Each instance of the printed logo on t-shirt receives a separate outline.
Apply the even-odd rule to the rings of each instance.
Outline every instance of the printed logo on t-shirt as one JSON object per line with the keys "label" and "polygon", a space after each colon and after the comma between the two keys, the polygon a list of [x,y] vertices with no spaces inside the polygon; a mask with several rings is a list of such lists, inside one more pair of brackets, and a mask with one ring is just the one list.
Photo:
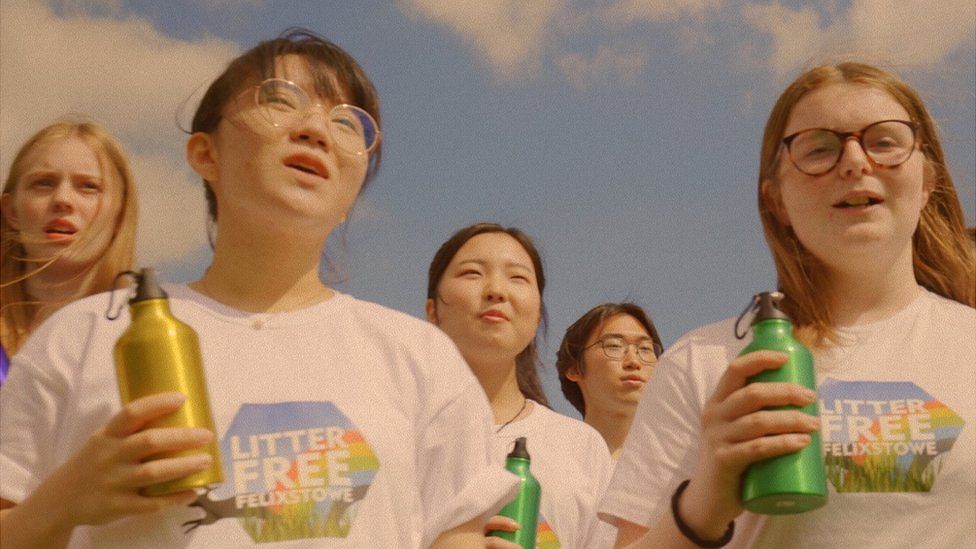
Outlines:
{"label": "printed logo on t-shirt", "polygon": [[963,420],[951,409],[911,382],[842,381],[828,378],[819,386],[819,411],[822,423],[822,438],[827,476],[838,492],[924,492],[930,490],[964,424]]}
{"label": "printed logo on t-shirt", "polygon": [[536,535],[536,549],[559,549],[561,545],[557,536],[541,512],[539,514]]}
{"label": "printed logo on t-shirt", "polygon": [[204,509],[205,517],[186,524],[190,530],[227,518],[235,518],[246,533],[257,543],[313,538],[346,537],[355,520],[359,502],[363,500],[379,467],[378,458],[355,426],[332,402],[286,402],[270,404],[243,404],[219,443],[226,481],[208,494],[203,494],[193,505]]}

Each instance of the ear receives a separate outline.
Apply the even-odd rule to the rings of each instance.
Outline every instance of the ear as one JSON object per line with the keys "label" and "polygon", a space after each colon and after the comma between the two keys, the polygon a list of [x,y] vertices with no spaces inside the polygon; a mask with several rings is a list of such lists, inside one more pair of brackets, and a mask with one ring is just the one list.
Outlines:
{"label": "ear", "polygon": [[425,311],[427,320],[433,324],[438,326],[438,321],[436,311],[436,304],[434,298],[428,298],[425,303]]}
{"label": "ear", "polygon": [[197,174],[212,185],[219,180],[219,167],[217,153],[212,135],[202,132],[198,132],[191,135],[186,145],[186,157],[189,164]]}
{"label": "ear", "polygon": [[922,191],[923,197],[920,210],[926,206],[931,194],[935,188],[938,175],[936,170],[932,163],[925,157],[923,171],[923,184]]}
{"label": "ear", "polygon": [[782,203],[780,194],[772,181],[768,179],[764,179],[760,185],[760,191],[764,204],[773,214],[776,219],[784,226],[791,226],[789,218]]}
{"label": "ear", "polygon": [[3,193],[0,197],[0,210],[2,210],[2,214],[10,226],[15,230],[20,230],[19,223],[14,209],[12,206],[10,193]]}
{"label": "ear", "polygon": [[574,366],[566,370],[565,377],[570,380],[577,383],[581,380],[582,376],[578,366]]}

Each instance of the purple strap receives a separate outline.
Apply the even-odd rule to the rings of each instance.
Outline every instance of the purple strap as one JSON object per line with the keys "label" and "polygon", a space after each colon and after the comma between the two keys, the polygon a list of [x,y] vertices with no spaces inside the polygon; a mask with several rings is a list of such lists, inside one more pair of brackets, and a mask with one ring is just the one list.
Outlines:
{"label": "purple strap", "polygon": [[9,370],[10,361],[8,356],[5,350],[0,343],[0,384],[2,384],[6,378]]}

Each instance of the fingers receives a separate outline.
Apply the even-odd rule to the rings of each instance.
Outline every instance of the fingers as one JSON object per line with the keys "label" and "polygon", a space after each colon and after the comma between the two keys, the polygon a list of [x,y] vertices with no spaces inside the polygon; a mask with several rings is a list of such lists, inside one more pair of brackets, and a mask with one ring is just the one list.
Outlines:
{"label": "fingers", "polygon": [[200,428],[150,428],[128,436],[122,441],[120,451],[120,459],[136,462],[155,455],[177,452],[200,447],[211,441],[214,433],[206,429]]}
{"label": "fingers", "polygon": [[127,489],[139,489],[169,481],[182,478],[206,469],[212,462],[212,457],[204,452],[190,455],[159,459],[137,464],[133,464],[122,471],[119,476],[119,483]]}
{"label": "fingers", "polygon": [[788,354],[767,350],[760,350],[740,356],[731,362],[712,395],[712,400],[721,401],[737,390],[745,386],[748,378],[762,371],[775,369],[783,365],[788,359]]}
{"label": "fingers", "polygon": [[486,522],[485,528],[485,532],[497,531],[512,532],[516,532],[519,528],[519,523],[512,518],[500,515],[495,515]]}
{"label": "fingers", "polygon": [[766,408],[782,406],[791,406],[803,407],[815,401],[816,397],[815,392],[799,384],[786,382],[760,382],[746,385],[725,398],[720,404],[719,411],[724,419],[731,420]]}
{"label": "fingers", "polygon": [[149,423],[176,411],[185,402],[186,398],[183,394],[176,392],[168,392],[148,396],[137,399],[125,405],[103,428],[106,435],[118,438],[123,438],[142,429]]}
{"label": "fingers", "polygon": [[719,436],[728,442],[738,442],[775,435],[791,433],[805,434],[818,430],[820,426],[819,418],[797,410],[781,410],[779,411],[760,411],[743,416],[729,423],[722,426]]}
{"label": "fingers", "polygon": [[758,437],[733,444],[722,445],[715,448],[715,459],[720,462],[735,465],[737,469],[743,469],[747,465],[768,458],[799,451],[808,445],[812,440],[810,434],[798,433],[790,433],[779,435]]}

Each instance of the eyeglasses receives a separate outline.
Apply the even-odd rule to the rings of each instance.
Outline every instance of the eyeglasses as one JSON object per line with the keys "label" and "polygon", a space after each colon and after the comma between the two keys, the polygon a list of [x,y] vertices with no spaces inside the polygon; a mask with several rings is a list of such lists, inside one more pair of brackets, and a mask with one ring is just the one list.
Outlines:
{"label": "eyeglasses", "polygon": [[856,138],[869,160],[875,165],[888,168],[895,167],[905,162],[911,155],[914,150],[916,141],[916,126],[914,122],[901,120],[883,120],[871,124],[857,131],[851,132],[840,132],[823,128],[807,129],[787,136],[782,141],[794,166],[802,173],[813,176],[825,174],[834,168],[842,157],[846,142],[851,138]]}
{"label": "eyeglasses", "polygon": [[643,339],[634,343],[629,343],[622,338],[618,337],[605,337],[584,348],[584,351],[598,345],[602,348],[604,355],[608,358],[616,360],[620,360],[624,358],[629,347],[635,347],[637,356],[640,362],[647,364],[653,364],[657,362],[657,358],[663,351],[662,347],[651,339]]}
{"label": "eyeglasses", "polygon": [[[313,103],[308,94],[299,86],[288,80],[273,78],[266,80],[254,87],[253,101],[266,121],[275,127],[293,129],[306,120],[314,107],[320,107],[324,109],[324,105]],[[338,147],[347,152],[359,155],[367,154],[374,150],[380,141],[381,133],[374,118],[364,109],[348,104],[339,104],[328,110],[327,117],[329,137]],[[246,92],[240,96],[245,97]]]}

